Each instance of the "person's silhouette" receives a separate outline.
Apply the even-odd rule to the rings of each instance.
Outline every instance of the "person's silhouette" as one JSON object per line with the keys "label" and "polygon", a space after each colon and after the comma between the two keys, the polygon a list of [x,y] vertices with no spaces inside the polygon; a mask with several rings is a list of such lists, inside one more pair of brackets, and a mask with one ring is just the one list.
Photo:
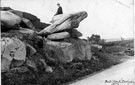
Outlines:
{"label": "person's silhouette", "polygon": [[57,11],[55,15],[63,14],[63,12],[62,8],[59,3],[57,4],[58,8]]}

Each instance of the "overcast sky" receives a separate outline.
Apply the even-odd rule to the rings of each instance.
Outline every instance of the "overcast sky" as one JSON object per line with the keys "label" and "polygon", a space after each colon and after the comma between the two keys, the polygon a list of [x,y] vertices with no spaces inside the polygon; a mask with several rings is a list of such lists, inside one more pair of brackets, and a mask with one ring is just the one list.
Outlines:
{"label": "overcast sky", "polygon": [[1,3],[2,6],[8,6],[14,9],[23,11],[31,13],[35,15],[41,19],[41,21],[46,22],[46,23],[50,21],[51,21],[51,19],[56,12],[57,8],[57,3],[60,3],[63,8],[64,13],[69,13],[81,11],[87,11],[88,13],[88,17],[81,22],[79,27],[77,29],[84,34],[82,38],[87,38],[87,36],[91,36],[93,34],[98,34],[102,36],[100,37],[105,39],[114,38],[119,38],[123,37],[124,38],[128,38],[133,37],[133,0],[2,0]]}

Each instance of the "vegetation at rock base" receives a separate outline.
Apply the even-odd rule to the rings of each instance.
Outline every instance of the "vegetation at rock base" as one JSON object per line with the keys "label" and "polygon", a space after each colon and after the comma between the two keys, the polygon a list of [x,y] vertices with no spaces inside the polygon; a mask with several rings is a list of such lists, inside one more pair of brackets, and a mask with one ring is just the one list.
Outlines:
{"label": "vegetation at rock base", "polygon": [[[97,50],[93,51],[94,53],[91,60],[89,61],[73,61],[73,62],[61,65],[49,63],[50,62],[46,63],[52,67],[54,71],[52,73],[48,73],[41,67],[43,66],[39,66],[40,71],[37,72],[30,68],[28,68],[24,66],[24,68],[19,70],[20,71],[22,71],[22,73],[15,71],[11,71],[6,73],[2,73],[2,85],[34,85],[58,85],[65,84],[69,82],[73,81],[85,76],[99,71],[107,68],[113,65],[117,64],[121,62],[120,60],[128,57],[123,57],[123,55],[119,55],[119,51],[114,51],[114,48],[110,54],[110,52],[112,48],[112,46],[109,51],[108,53],[108,50],[104,50],[104,52],[100,50],[100,51]],[[114,47],[118,45],[121,46],[130,46],[128,47],[133,48],[133,40],[125,40],[127,41],[122,41],[112,42]],[[124,52],[123,50],[127,50],[126,48],[122,50]],[[27,71],[25,73],[25,70],[29,70]],[[108,44],[107,42],[106,44]],[[108,49],[108,46],[107,47]]]}
{"label": "vegetation at rock base", "polygon": [[[84,76],[92,73],[106,68],[110,66],[102,60],[104,60],[105,59],[101,59],[97,57],[98,58],[93,58],[91,59],[93,60],[89,61],[73,62],[68,64],[66,64],[62,66],[53,66],[54,72],[52,73],[47,73],[42,69],[41,68],[40,72],[34,72],[33,70],[29,70],[28,72],[21,73],[15,72],[11,72],[2,74],[2,84],[5,85],[25,85],[23,84],[28,85],[34,85],[32,84],[37,85],[59,85],[65,83],[70,82],[80,77],[83,77]],[[26,69],[25,67],[23,70]]]}

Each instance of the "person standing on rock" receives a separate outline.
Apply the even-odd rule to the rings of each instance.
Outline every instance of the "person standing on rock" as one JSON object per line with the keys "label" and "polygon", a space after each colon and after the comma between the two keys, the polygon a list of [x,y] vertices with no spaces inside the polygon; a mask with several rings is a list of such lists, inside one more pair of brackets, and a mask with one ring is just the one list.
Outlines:
{"label": "person standing on rock", "polygon": [[56,14],[54,16],[56,15],[63,14],[63,12],[62,8],[59,3],[57,4],[58,8]]}
{"label": "person standing on rock", "polygon": [[53,15],[55,16],[53,16],[51,21],[50,22],[50,23],[54,23],[54,20],[53,19],[56,15],[63,14],[63,12],[62,8],[59,3],[57,4],[58,8],[56,14]]}

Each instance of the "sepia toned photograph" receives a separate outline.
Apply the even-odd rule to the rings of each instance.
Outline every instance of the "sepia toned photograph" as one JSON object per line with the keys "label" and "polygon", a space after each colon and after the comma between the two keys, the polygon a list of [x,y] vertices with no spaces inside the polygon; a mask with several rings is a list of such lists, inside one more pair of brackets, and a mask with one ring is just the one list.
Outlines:
{"label": "sepia toned photograph", "polygon": [[1,46],[1,85],[135,85],[135,67],[134,48],[135,16],[135,5],[134,7],[135,1],[133,0],[0,0],[0,10]]}

